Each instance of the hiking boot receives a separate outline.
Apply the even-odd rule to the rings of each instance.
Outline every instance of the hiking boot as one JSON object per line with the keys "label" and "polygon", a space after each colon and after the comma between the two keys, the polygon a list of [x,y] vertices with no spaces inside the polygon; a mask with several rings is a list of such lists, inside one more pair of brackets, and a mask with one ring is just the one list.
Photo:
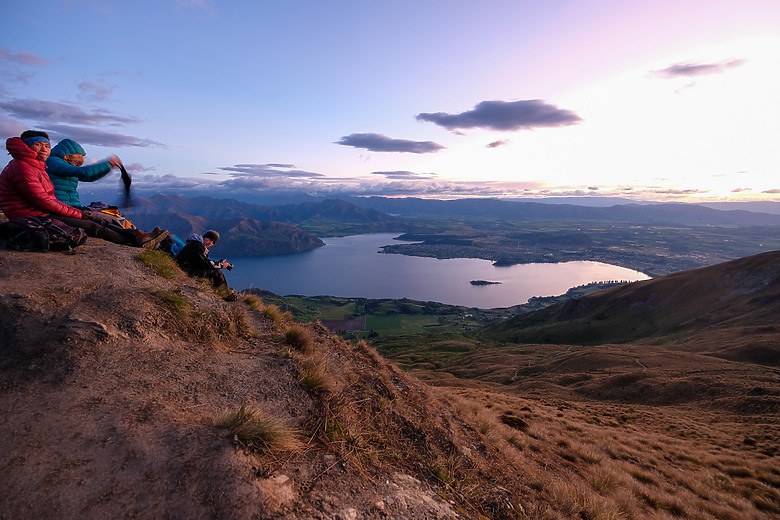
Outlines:
{"label": "hiking boot", "polygon": [[162,230],[155,234],[151,235],[149,238],[141,243],[141,247],[148,249],[155,249],[161,241],[165,239],[168,234],[168,230]]}
{"label": "hiking boot", "polygon": [[141,245],[152,237],[151,235],[141,230],[136,231],[135,239],[136,245]]}
{"label": "hiking boot", "polygon": [[224,298],[225,301],[230,302],[234,302],[238,300],[239,298],[239,294],[236,290],[230,289],[230,291],[228,295]]}

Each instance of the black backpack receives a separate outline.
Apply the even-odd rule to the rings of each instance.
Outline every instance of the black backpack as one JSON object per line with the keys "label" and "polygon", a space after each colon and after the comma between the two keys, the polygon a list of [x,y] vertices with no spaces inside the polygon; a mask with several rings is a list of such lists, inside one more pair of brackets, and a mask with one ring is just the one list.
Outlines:
{"label": "black backpack", "polygon": [[8,249],[23,251],[36,251],[63,250],[71,252],[77,247],[85,243],[87,239],[86,232],[82,229],[66,225],[60,221],[50,217],[31,216],[16,219],[8,222],[0,223],[0,245]]}

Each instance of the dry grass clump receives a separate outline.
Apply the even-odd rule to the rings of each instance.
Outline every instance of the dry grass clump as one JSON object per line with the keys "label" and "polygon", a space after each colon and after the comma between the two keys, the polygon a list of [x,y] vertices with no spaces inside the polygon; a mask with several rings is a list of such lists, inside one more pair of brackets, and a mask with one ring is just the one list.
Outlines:
{"label": "dry grass clump", "polygon": [[187,312],[192,306],[191,302],[179,292],[166,290],[153,290],[152,294],[158,298],[163,307],[177,317],[185,316]]}
{"label": "dry grass clump", "polygon": [[284,313],[276,304],[270,304],[263,307],[260,312],[267,318],[271,319],[277,328],[281,328],[288,323],[292,322],[293,318],[292,313],[288,311]]}
{"label": "dry grass clump", "polygon": [[327,368],[327,363],[325,363],[321,356],[310,356],[300,361],[299,365],[300,375],[300,382],[313,394],[318,395],[330,392],[335,388],[335,381],[333,376]]}
{"label": "dry grass clump", "polygon": [[299,380],[309,392],[315,395],[322,395],[333,391],[337,387],[336,379],[331,369],[331,362],[326,351],[316,348],[315,333],[310,326],[296,323],[291,323],[284,331],[284,343],[291,347],[287,355],[295,360],[299,370]]}
{"label": "dry grass clump", "polygon": [[238,408],[225,411],[215,422],[215,426],[227,428],[233,436],[234,443],[242,447],[260,453],[270,452],[275,453],[299,451],[303,445],[296,431],[277,418],[273,418],[258,408],[243,405]]}
{"label": "dry grass clump", "polygon": [[254,334],[245,314],[239,309],[232,309],[227,312],[218,310],[206,311],[195,309],[190,301],[179,292],[166,290],[151,290],[150,292],[156,297],[165,311],[166,326],[187,340],[202,343],[210,343],[215,345],[222,342],[240,339],[247,339]]}
{"label": "dry grass clump", "polygon": [[175,280],[178,274],[182,272],[171,255],[162,251],[150,250],[144,250],[135,257],[140,261],[149,266],[159,275],[169,280]]}
{"label": "dry grass clump", "polygon": [[308,327],[300,324],[294,323],[288,326],[284,332],[284,339],[285,343],[293,347],[299,352],[308,353],[313,352],[314,348],[314,341]]}
{"label": "dry grass clump", "polygon": [[243,300],[248,307],[253,311],[257,312],[261,312],[265,307],[261,299],[257,296],[253,294],[248,294],[244,296]]}

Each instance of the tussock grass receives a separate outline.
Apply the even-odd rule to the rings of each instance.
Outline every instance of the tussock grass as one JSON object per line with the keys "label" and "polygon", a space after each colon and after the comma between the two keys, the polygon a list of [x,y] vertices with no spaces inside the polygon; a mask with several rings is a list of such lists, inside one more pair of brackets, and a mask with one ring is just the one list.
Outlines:
{"label": "tussock grass", "polygon": [[308,357],[300,362],[300,382],[312,393],[316,395],[324,394],[332,391],[335,386],[333,377],[329,372],[325,363],[312,357]]}
{"label": "tussock grass", "polygon": [[164,314],[167,327],[187,340],[202,343],[210,343],[215,346],[222,342],[240,339],[247,339],[255,334],[247,319],[246,315],[239,309],[232,309],[227,312],[218,310],[206,311],[195,309],[192,303],[180,292],[167,290],[151,290],[152,295],[156,297],[162,308],[166,311]]}
{"label": "tussock grass", "polygon": [[[535,400],[533,406],[523,405],[530,401],[513,396],[487,395],[475,386],[462,388],[457,397],[449,400],[453,409],[480,434],[487,451],[497,450],[496,460],[508,460],[507,468],[519,468],[527,490],[536,494],[533,507],[523,503],[528,518],[678,519],[683,518],[711,520],[752,518],[757,520],[780,517],[780,491],[776,458],[764,456],[762,447],[743,443],[745,423],[719,433],[716,424],[677,410],[639,407],[627,411],[624,407],[599,404],[545,402],[544,398]],[[487,434],[484,416],[499,409],[500,428],[507,427],[507,433],[502,436]],[[512,429],[504,419],[521,416],[528,428]]]}
{"label": "tussock grass", "polygon": [[215,426],[227,428],[233,436],[234,442],[247,449],[261,453],[271,452],[275,453],[299,451],[303,445],[296,431],[277,418],[273,418],[258,408],[243,405],[238,408],[225,411],[215,422]]}
{"label": "tussock grass", "polygon": [[164,307],[173,314],[178,317],[186,316],[187,311],[193,306],[181,293],[167,290],[155,290],[151,293],[156,296]]}
{"label": "tussock grass", "polygon": [[311,353],[314,349],[314,341],[309,329],[303,325],[294,323],[289,325],[284,332],[284,339],[285,343],[293,347],[297,350],[304,353]]}
{"label": "tussock grass", "polygon": [[136,256],[138,260],[152,268],[157,274],[169,280],[175,280],[178,274],[183,274],[171,255],[162,251],[148,250],[144,250]]}
{"label": "tussock grass", "polygon": [[288,323],[292,322],[293,318],[292,313],[288,312],[283,312],[276,304],[270,304],[264,306],[260,312],[266,317],[272,320],[276,328],[282,328]]}
{"label": "tussock grass", "polygon": [[261,312],[265,307],[261,299],[257,295],[249,294],[244,296],[243,300],[248,307],[253,311],[257,312]]}

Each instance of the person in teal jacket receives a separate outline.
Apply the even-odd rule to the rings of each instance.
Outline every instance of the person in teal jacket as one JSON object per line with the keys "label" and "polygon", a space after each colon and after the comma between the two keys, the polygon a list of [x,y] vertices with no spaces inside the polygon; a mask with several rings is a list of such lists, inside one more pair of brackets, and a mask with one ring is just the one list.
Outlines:
{"label": "person in teal jacket", "polygon": [[108,174],[112,168],[120,166],[122,161],[114,154],[105,160],[87,166],[83,166],[85,151],[81,145],[72,139],[63,139],[52,149],[49,157],[46,161],[46,170],[54,186],[56,199],[64,203],[77,208],[82,208],[77,189],[79,181],[90,182],[100,179]]}
{"label": "person in teal jacket", "polygon": [[89,219],[98,223],[102,226],[126,238],[129,243],[146,248],[157,248],[160,242],[166,238],[168,231],[156,228],[150,233],[145,232],[132,225],[128,228],[121,224],[114,218],[90,207],[83,207],[77,190],[79,181],[90,182],[100,179],[108,174],[112,168],[122,165],[121,160],[114,154],[105,160],[88,166],[83,166],[86,153],[82,146],[74,140],[66,138],[60,141],[56,146],[51,149],[51,153],[46,161],[46,170],[53,185],[55,198],[63,203],[81,210]]}

